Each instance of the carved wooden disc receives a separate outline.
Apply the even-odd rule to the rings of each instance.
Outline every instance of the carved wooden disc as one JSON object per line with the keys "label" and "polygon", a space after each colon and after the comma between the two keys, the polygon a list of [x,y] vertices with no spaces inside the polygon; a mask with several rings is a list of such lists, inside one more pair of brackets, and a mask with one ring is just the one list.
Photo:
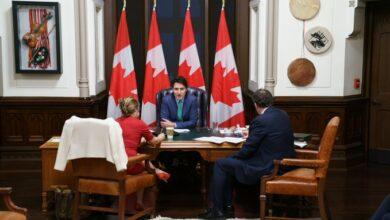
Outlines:
{"label": "carved wooden disc", "polygon": [[306,86],[311,83],[314,79],[315,78],[316,70],[314,64],[309,60],[305,58],[299,58],[295,60],[288,66],[288,77],[292,84],[296,85],[301,87]]}
{"label": "carved wooden disc", "polygon": [[320,8],[320,0],[290,0],[290,4],[289,4],[292,15],[296,18],[300,20],[308,20],[314,17],[318,12]]}
{"label": "carved wooden disc", "polygon": [[333,39],[331,33],[324,27],[317,26],[317,27],[312,28],[305,33],[305,40],[304,42],[307,49],[311,52],[317,54],[323,53],[327,51],[331,46]]}

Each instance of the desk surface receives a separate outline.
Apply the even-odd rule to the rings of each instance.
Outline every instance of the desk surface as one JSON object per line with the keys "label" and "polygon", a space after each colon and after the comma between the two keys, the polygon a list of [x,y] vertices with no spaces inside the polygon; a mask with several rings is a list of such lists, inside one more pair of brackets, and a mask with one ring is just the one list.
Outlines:
{"label": "desk surface", "polygon": [[[195,148],[199,149],[203,148],[224,149],[238,149],[242,147],[243,143],[237,144],[228,143],[216,144],[208,142],[196,141],[195,138],[203,137],[216,136],[221,136],[223,135],[213,133],[211,129],[205,128],[197,128],[189,130],[191,132],[178,134],[173,137],[173,140],[165,140],[161,143],[160,148],[165,149],[188,149]],[[59,144],[60,136],[54,136],[40,147],[40,149],[57,149]],[[294,137],[295,136],[303,135],[299,133],[294,133]],[[142,147],[148,147],[146,143]],[[304,148],[310,148],[309,146]],[[307,134],[303,134],[304,135],[309,135]]]}
{"label": "desk surface", "polygon": [[[216,135],[212,133],[209,129],[202,128],[192,129],[187,133],[182,133],[174,136],[172,141],[166,139],[161,143],[160,148],[164,149],[171,148],[177,148],[177,149],[181,148],[185,149],[192,148],[205,149],[209,148],[218,149],[237,149],[241,148],[242,144],[243,143],[237,144],[228,143],[216,144],[208,142],[198,141],[194,140],[195,138],[209,136],[222,136],[220,135]],[[41,144],[40,149],[57,149],[59,144],[59,136],[53,136],[52,138],[42,145]],[[146,142],[143,146],[148,147]]]}
{"label": "desk surface", "polygon": [[173,140],[165,140],[161,143],[160,148],[163,149],[205,149],[238,149],[242,147],[242,143],[238,144],[227,143],[227,142],[220,144],[215,144],[210,142],[198,141],[194,140],[195,138],[204,137],[217,136],[221,136],[220,134],[216,134],[211,131],[211,129],[203,128],[196,128],[191,130],[187,133],[181,133],[173,136]]}

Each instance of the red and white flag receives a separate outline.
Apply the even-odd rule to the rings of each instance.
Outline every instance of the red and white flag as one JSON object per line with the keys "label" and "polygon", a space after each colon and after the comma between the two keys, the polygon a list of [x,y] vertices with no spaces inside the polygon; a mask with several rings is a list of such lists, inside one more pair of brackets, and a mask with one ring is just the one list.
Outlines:
{"label": "red and white flag", "polygon": [[112,71],[108,102],[107,117],[116,118],[120,117],[122,115],[120,110],[118,101],[119,99],[131,96],[138,100],[137,90],[136,75],[134,68],[133,59],[129,37],[126,18],[126,12],[122,9],[117,35],[114,58],[113,59],[113,67]]}
{"label": "red and white flag", "polygon": [[156,94],[162,90],[170,87],[170,84],[167,70],[162,46],[160,36],[157,20],[156,12],[154,8],[152,15],[149,33],[148,49],[146,59],[145,77],[143,98],[142,103],[142,109],[141,118],[147,125],[152,126],[156,126]]}
{"label": "red and white flag", "polygon": [[204,81],[203,74],[201,67],[198,53],[194,36],[189,7],[188,7],[186,12],[184,25],[182,38],[180,55],[179,60],[179,68],[178,75],[186,78],[189,86],[194,87],[200,88],[205,90],[205,85]]}
{"label": "red and white flag", "polygon": [[239,77],[235,61],[228,29],[226,21],[224,9],[222,9],[218,31],[213,77],[210,105],[210,126],[229,127],[239,125],[242,127],[245,126],[245,121],[242,94]]}

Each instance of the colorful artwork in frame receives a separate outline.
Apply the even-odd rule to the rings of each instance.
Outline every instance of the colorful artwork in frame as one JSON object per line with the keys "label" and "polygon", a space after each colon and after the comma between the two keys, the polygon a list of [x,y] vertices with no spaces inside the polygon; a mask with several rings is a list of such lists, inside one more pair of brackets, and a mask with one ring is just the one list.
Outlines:
{"label": "colorful artwork in frame", "polygon": [[59,7],[57,2],[36,2],[12,1],[14,37],[15,61],[15,66],[16,73],[61,73],[60,25],[59,20]]}

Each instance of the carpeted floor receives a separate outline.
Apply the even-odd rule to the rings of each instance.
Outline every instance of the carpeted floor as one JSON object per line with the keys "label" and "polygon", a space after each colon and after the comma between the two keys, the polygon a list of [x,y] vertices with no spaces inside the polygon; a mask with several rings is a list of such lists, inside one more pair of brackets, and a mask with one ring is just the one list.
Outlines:
{"label": "carpeted floor", "polygon": [[[171,218],[167,217],[157,216],[158,217],[151,219],[154,220],[174,220],[172,219],[177,220],[181,220],[181,218]],[[256,220],[259,218],[235,218],[233,219],[226,219],[229,220]],[[200,219],[194,218],[185,218],[185,220],[198,220]]]}

